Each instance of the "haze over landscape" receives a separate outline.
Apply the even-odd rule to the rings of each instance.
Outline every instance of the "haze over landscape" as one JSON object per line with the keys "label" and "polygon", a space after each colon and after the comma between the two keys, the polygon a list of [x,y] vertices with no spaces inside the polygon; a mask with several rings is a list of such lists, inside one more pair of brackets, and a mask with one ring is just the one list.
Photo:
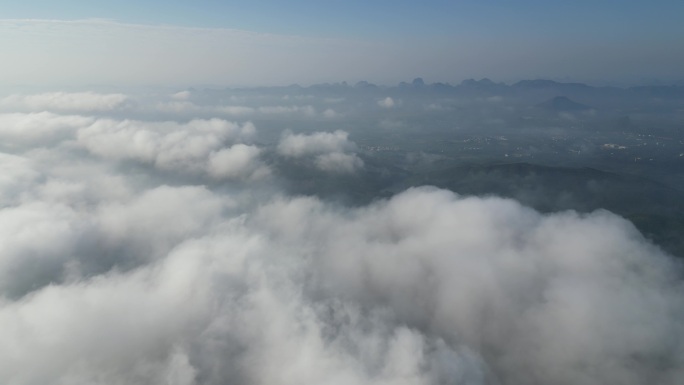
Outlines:
{"label": "haze over landscape", "polygon": [[676,2],[545,2],[528,0],[515,3],[430,1],[326,2],[124,2],[32,1],[3,6],[0,40],[4,49],[0,69],[0,381],[4,384],[371,384],[376,385],[679,384],[684,375],[684,51],[683,3]]}
{"label": "haze over landscape", "polygon": [[190,3],[178,0],[141,2],[125,0],[114,5],[101,0],[88,2],[73,0],[56,2],[31,0],[4,6],[0,26],[0,41],[4,49],[0,72],[0,84],[68,87],[92,85],[137,86],[141,85],[174,86],[208,85],[215,86],[265,86],[365,80],[387,85],[421,76],[432,82],[458,82],[467,78],[487,78],[509,82],[540,78],[605,85],[683,84],[684,50],[681,46],[683,5],[679,1],[659,0],[646,5],[637,0],[592,2],[584,0],[571,2],[528,0],[512,3],[500,1],[375,1],[371,3],[360,1],[264,1],[246,2],[202,0]]}

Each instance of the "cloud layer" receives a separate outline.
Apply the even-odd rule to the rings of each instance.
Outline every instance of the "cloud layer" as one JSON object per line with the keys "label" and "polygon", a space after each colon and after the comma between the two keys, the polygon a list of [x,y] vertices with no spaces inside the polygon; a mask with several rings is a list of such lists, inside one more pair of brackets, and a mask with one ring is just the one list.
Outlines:
{"label": "cloud layer", "polygon": [[572,211],[543,215],[510,199],[467,197],[430,187],[414,188],[364,207],[342,207],[315,197],[288,196],[274,184],[250,183],[271,173],[264,155],[308,161],[322,171],[352,172],[364,166],[346,132],[285,133],[272,148],[259,144],[255,125],[212,118],[178,122],[45,113],[12,113],[1,116],[0,192],[0,382],[12,384],[226,384],[469,384],[677,384],[684,375],[684,297],[681,266],[648,242],[625,220],[603,210],[583,216]]}

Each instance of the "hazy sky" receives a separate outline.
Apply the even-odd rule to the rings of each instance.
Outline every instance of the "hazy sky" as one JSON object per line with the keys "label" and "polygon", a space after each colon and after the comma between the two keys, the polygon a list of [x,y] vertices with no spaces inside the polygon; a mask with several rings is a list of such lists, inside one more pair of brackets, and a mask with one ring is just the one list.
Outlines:
{"label": "hazy sky", "polygon": [[673,81],[684,80],[684,22],[684,3],[677,1],[516,1],[336,1],[192,1],[67,1],[1,1],[0,43],[4,49],[0,72],[0,84],[63,85],[113,84],[118,85],[256,85],[368,80],[386,84],[421,76],[428,81],[456,82],[469,77],[487,77],[503,81],[540,77],[598,82],[642,82],[654,79]]}

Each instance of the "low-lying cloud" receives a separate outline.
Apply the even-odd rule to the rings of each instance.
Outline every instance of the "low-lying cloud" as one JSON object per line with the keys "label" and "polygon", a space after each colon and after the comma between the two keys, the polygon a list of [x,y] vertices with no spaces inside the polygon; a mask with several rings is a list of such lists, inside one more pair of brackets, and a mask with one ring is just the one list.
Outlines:
{"label": "low-lying cloud", "polygon": [[285,156],[298,157],[323,153],[342,152],[353,150],[356,144],[348,140],[348,133],[339,130],[332,133],[323,132],[315,133],[309,135],[303,134],[295,134],[289,133],[284,136],[278,145],[278,152]]}
{"label": "low-lying cloud", "polygon": [[312,105],[290,105],[286,106],[280,105],[254,106],[218,104],[206,105],[199,105],[178,96],[179,94],[186,95],[182,92],[172,95],[173,101],[157,103],[154,109],[161,112],[182,115],[190,115],[197,114],[213,116],[226,116],[243,118],[259,116],[274,117],[272,116],[295,118],[299,117],[310,118],[322,117],[325,118],[332,118],[337,117],[337,113],[332,109],[327,109],[320,113]]}
{"label": "low-lying cloud", "polygon": [[[290,196],[273,184],[234,183],[234,179],[253,179],[273,171],[262,158],[270,150],[277,157],[306,160],[322,171],[357,172],[364,166],[346,132],[286,133],[272,149],[257,143],[254,124],[216,119],[198,119],[185,122],[127,120],[44,113],[28,125],[21,120],[37,118],[29,114],[4,117],[0,172],[0,382],[14,384],[225,384],[479,384],[678,384],[684,373],[684,290],[681,265],[643,238],[629,222],[606,211],[541,214],[510,199],[467,197],[431,187],[414,188],[363,207],[343,207],[314,197]],[[187,181],[186,174],[195,172],[206,177]],[[126,161],[150,167],[122,168]]]}
{"label": "low-lying cloud", "polygon": [[163,122],[119,121],[102,119],[78,131],[78,142],[93,154],[116,160],[134,160],[150,164],[164,170],[199,172],[205,171],[214,177],[234,177],[247,175],[263,166],[258,164],[258,148],[241,144],[252,139],[255,133],[255,126],[249,122],[242,125],[218,119],[204,120],[193,120],[185,124],[180,124],[173,122]]}
{"label": "low-lying cloud", "polygon": [[395,106],[395,102],[393,98],[389,97],[385,97],[387,98],[382,99],[377,102],[380,107],[389,108],[387,109],[392,108]]}
{"label": "low-lying cloud", "polygon": [[348,133],[337,129],[334,133],[320,132],[308,135],[287,133],[283,136],[278,144],[277,149],[278,153],[283,156],[292,158],[313,157],[313,163],[315,167],[323,171],[338,173],[352,173],[364,166],[363,160],[353,153],[357,148],[356,144],[348,139]]}
{"label": "low-lying cloud", "polygon": [[231,147],[211,153],[209,157],[208,170],[209,175],[217,179],[247,177],[260,178],[268,175],[270,171],[267,167],[261,164],[259,158],[261,151],[258,147],[252,145],[236,144]]}
{"label": "low-lying cloud", "polygon": [[103,94],[91,92],[76,92],[72,93],[62,92],[50,92],[48,93],[25,95],[11,95],[4,98],[0,99],[0,108],[7,110],[18,111],[31,111],[84,112],[95,112],[110,111],[122,108],[130,105],[131,101],[125,94]]}
{"label": "low-lying cloud", "polygon": [[0,114],[0,139],[2,139],[2,146],[23,147],[28,145],[51,144],[61,139],[65,139],[72,136],[74,131],[93,122],[93,118],[76,115],[60,115],[49,112],[35,112],[31,113],[4,113]]}

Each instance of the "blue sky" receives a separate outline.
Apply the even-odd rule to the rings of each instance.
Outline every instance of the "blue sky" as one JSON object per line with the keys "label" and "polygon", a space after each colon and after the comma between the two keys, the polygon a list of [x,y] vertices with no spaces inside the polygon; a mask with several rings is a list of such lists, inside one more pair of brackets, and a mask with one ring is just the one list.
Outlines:
{"label": "blue sky", "polygon": [[[678,81],[684,77],[676,68],[684,68],[684,1],[586,1],[528,0],[514,1],[338,1],[253,1],[245,2],[206,0],[184,1],[78,1],[0,1],[2,19],[36,19],[70,21],[88,19],[108,19],[123,25],[170,26],[181,28],[234,29],[278,36],[293,36],[310,39],[332,39],[341,45],[358,44],[347,54],[359,58],[363,52],[377,52],[411,63],[400,68],[388,68],[391,63],[385,58],[371,58],[366,65],[363,60],[355,60],[358,71],[342,70],[336,80],[334,70],[311,77],[304,71],[300,76],[290,70],[280,78],[271,76],[273,81],[287,83],[344,80],[354,76],[389,81],[421,75],[436,81],[454,81],[462,77],[488,76],[502,80],[538,76],[585,80],[626,81],[650,78]],[[323,43],[293,46],[292,55],[308,50],[310,60]],[[268,53],[255,48],[254,56],[247,49],[239,52],[247,57],[258,57],[268,61]],[[238,83],[237,79],[216,77],[216,83]],[[188,76],[183,82],[209,81],[213,79]],[[15,27],[12,33],[0,28],[0,38],[19,33]],[[247,84],[260,77],[251,71],[245,78]],[[33,38],[28,45],[50,44],[50,37],[43,42]],[[16,60],[30,60],[41,55],[17,55]],[[225,51],[233,46],[217,46],[213,51]],[[422,61],[412,57],[412,50],[422,55]],[[158,78],[153,83],[163,83],[171,79]],[[72,30],[68,36],[86,32]],[[335,66],[324,61],[321,55],[321,65]],[[121,49],[118,53],[126,56],[126,49]],[[124,46],[126,37],[117,40]],[[273,73],[278,68],[263,68]],[[189,48],[179,44],[178,50]],[[614,67],[625,63],[624,69]],[[77,55],[87,55],[86,49]],[[368,51],[368,44],[376,47]],[[455,69],[449,74],[449,65]]]}
{"label": "blue sky", "polygon": [[370,38],[398,36],[440,36],[444,34],[476,32],[485,34],[512,33],[528,34],[541,33],[562,36],[575,33],[582,36],[586,33],[631,36],[644,33],[650,35],[683,32],[684,2],[667,0],[645,1],[624,0],[620,1],[551,0],[487,1],[453,1],[441,0],[419,1],[396,0],[356,1],[329,0],[325,1],[266,1],[262,0],[242,1],[197,0],[139,1],[125,0],[115,1],[91,0],[27,1],[3,1],[3,18],[79,19],[90,18],[102,18],[131,23],[156,24],[168,24],[198,27],[217,27],[243,29],[260,32],[333,37],[365,37]]}

